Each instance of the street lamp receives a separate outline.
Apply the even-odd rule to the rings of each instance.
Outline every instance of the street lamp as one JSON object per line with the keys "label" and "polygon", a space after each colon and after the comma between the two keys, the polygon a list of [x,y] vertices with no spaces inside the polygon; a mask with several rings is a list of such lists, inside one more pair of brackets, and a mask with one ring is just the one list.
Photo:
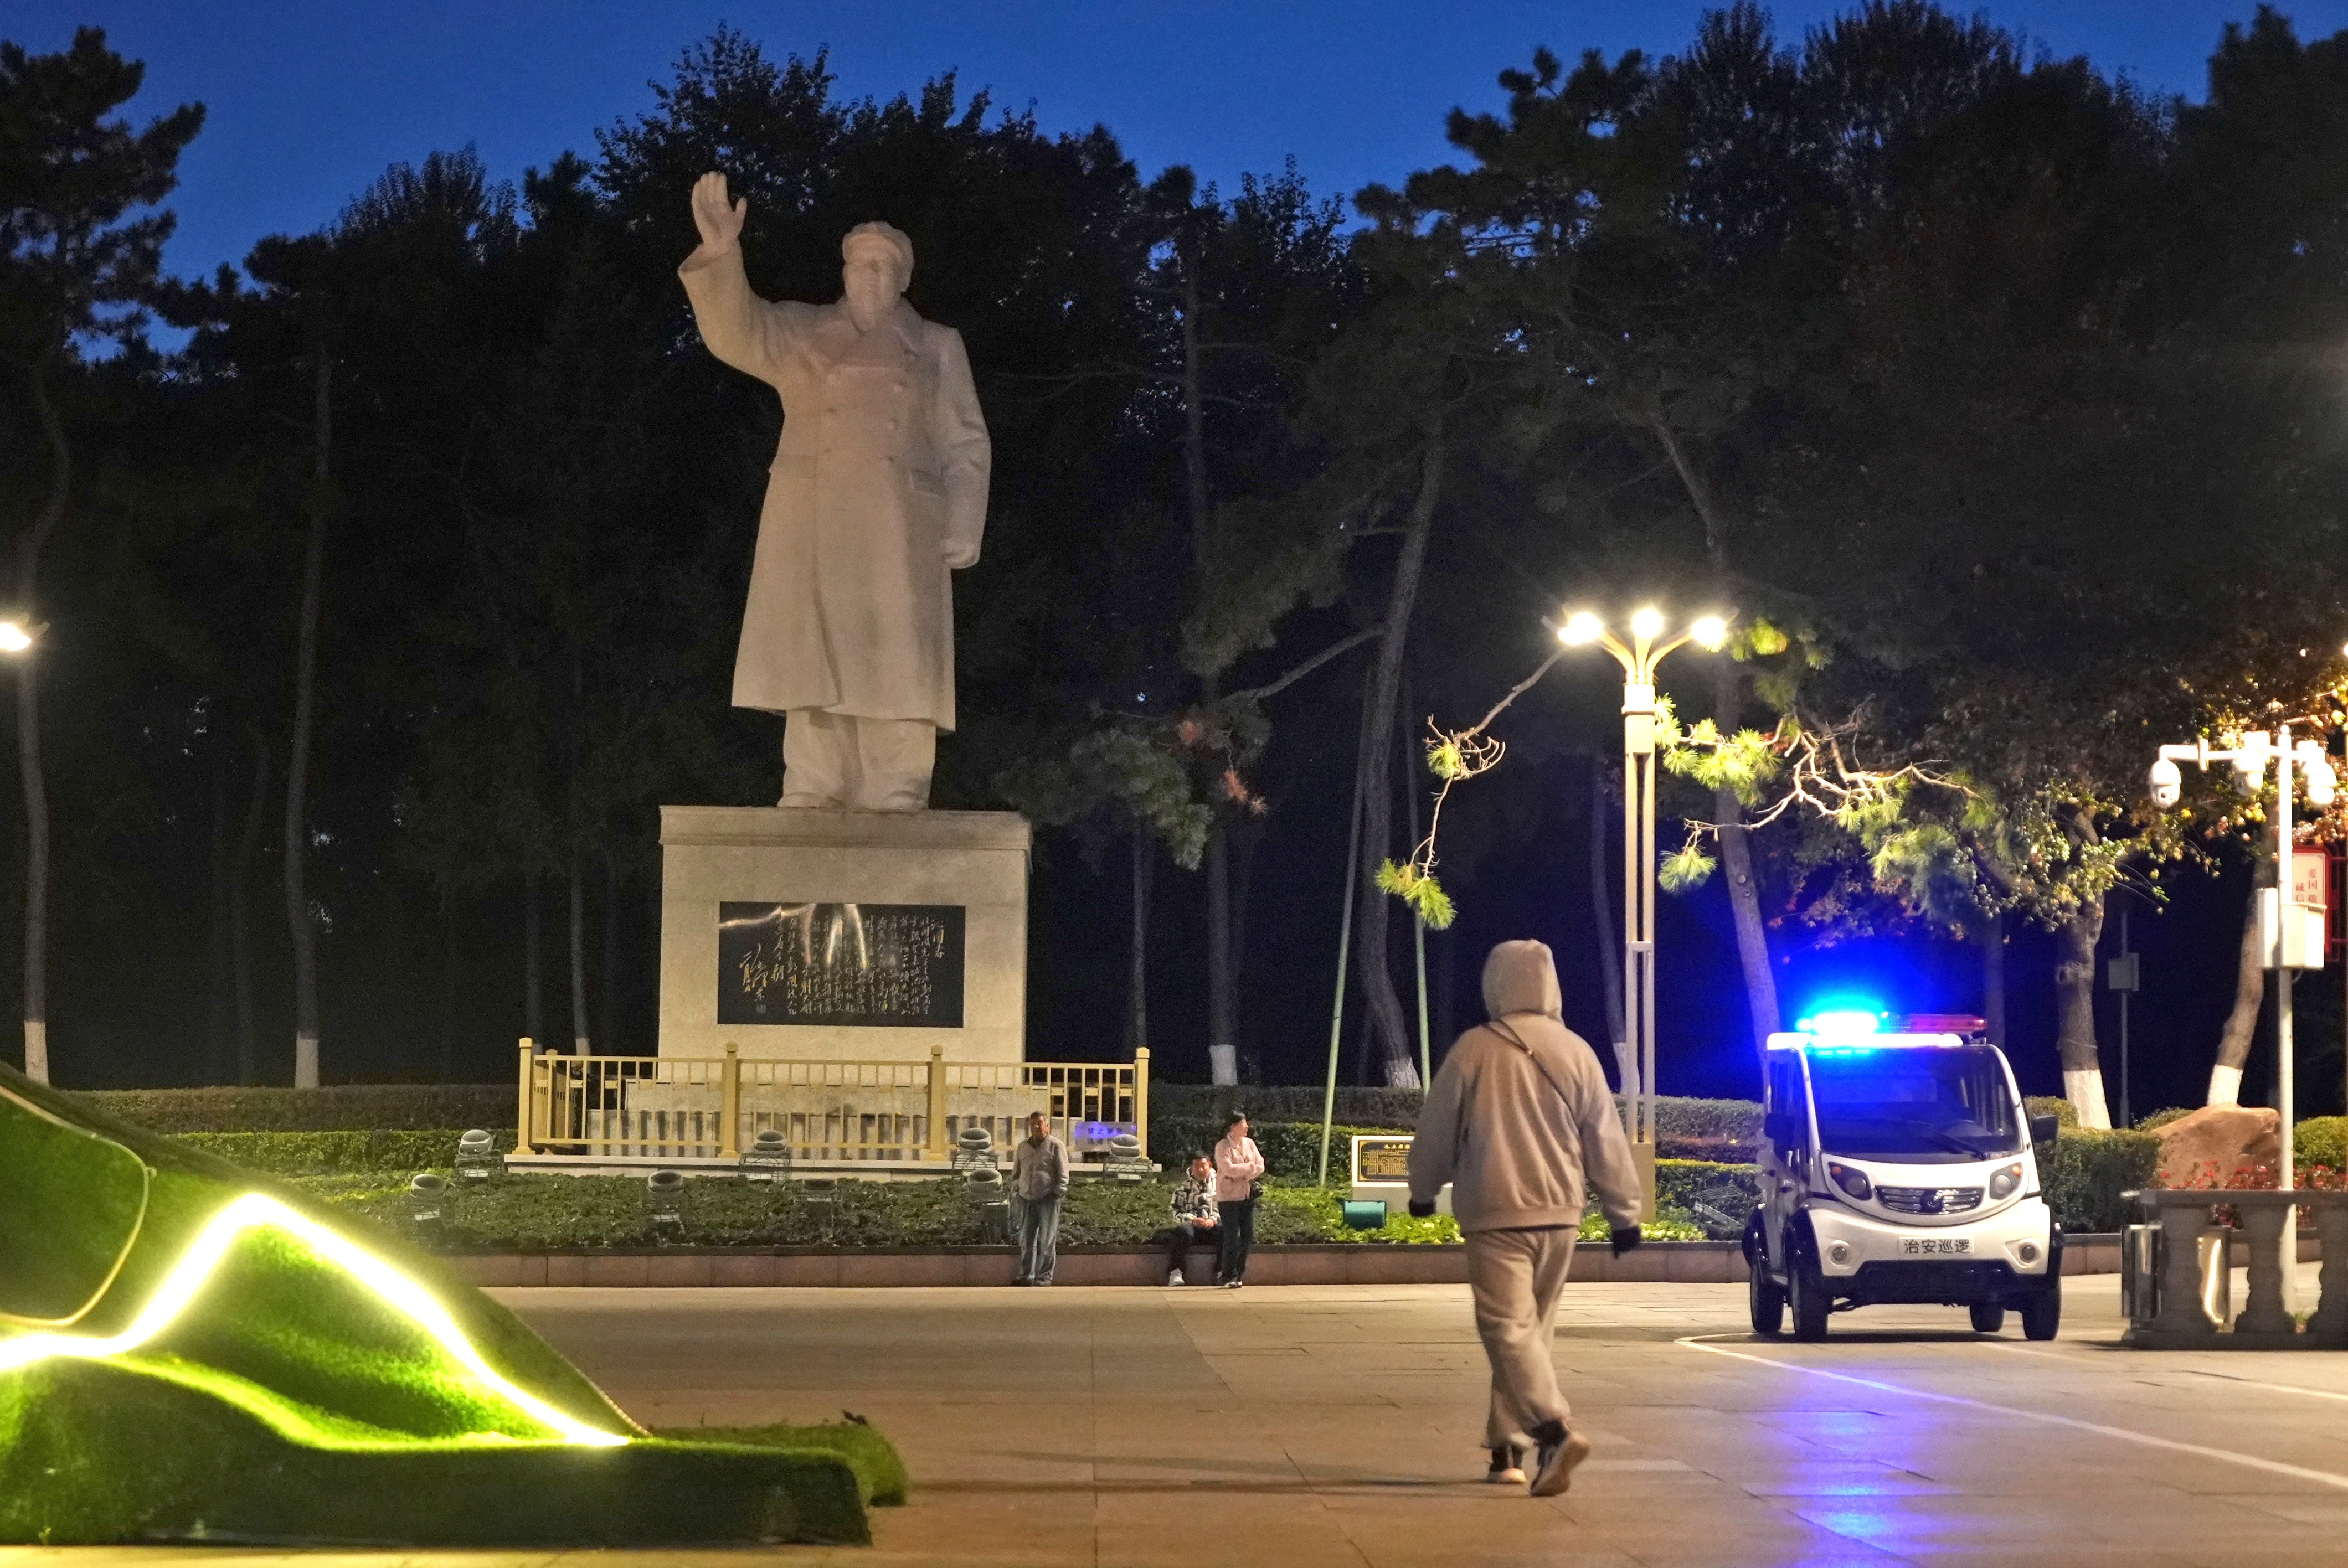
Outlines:
{"label": "street lamp", "polygon": [[1690,642],[1715,652],[1726,641],[1727,621],[1719,615],[1700,616],[1674,636],[1663,638],[1666,622],[1659,609],[1647,605],[1631,615],[1628,644],[1614,635],[1593,612],[1571,610],[1555,629],[1560,641],[1569,647],[1599,646],[1612,655],[1625,671],[1622,704],[1626,815],[1624,839],[1624,1084],[1632,1151],[1643,1182],[1643,1220],[1655,1215],[1655,670],[1663,657]]}
{"label": "street lamp", "polygon": [[[2320,743],[2312,740],[2291,741],[2288,723],[2271,737],[2264,731],[2245,733],[2233,749],[2212,749],[2206,741],[2161,746],[2147,780],[2155,807],[2165,810],[2176,804],[2181,791],[2178,762],[2190,761],[2205,771],[2214,762],[2229,763],[2244,790],[2259,789],[2273,765],[2279,791],[2275,819],[2276,888],[2257,890],[2259,935],[2264,967],[2277,971],[2278,1057],[2276,1088],[2280,1122],[2278,1186],[2286,1191],[2294,1187],[2292,970],[2322,968],[2325,955],[2325,924],[2322,900],[2322,854],[2295,857],[2292,840],[2293,768],[2303,778],[2310,804],[2320,810],[2332,804],[2339,781]],[[2315,899],[2303,898],[2294,871],[2294,859],[2310,859],[2315,868]]]}

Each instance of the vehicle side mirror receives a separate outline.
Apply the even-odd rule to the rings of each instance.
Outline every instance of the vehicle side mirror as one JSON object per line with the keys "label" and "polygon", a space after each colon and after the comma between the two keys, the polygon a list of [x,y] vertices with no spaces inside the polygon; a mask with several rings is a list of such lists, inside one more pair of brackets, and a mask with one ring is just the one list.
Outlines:
{"label": "vehicle side mirror", "polygon": [[2054,1114],[2034,1115],[2028,1116],[2028,1130],[2031,1142],[2034,1144],[2054,1142],[2057,1136],[2059,1130],[2059,1118]]}
{"label": "vehicle side mirror", "polygon": [[1799,1141],[1797,1119],[1790,1113],[1781,1111],[1766,1112],[1764,1121],[1764,1136],[1773,1144],[1783,1151]]}

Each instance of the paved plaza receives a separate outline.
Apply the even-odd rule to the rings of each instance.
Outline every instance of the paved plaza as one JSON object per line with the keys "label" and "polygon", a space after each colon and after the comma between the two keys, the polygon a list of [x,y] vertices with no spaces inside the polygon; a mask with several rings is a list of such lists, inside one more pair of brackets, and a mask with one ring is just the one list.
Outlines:
{"label": "paved plaza", "polygon": [[[1755,1342],[1744,1330],[1741,1286],[1596,1284],[1569,1287],[1555,1344],[1576,1423],[1598,1446],[1567,1495],[1543,1501],[1479,1481],[1484,1369],[1463,1286],[992,1290],[527,1290],[499,1293],[642,1419],[654,1424],[742,1424],[864,1413],[901,1444],[916,1482],[909,1507],[876,1511],[874,1548],[626,1554],[645,1565],[778,1560],[787,1563],[1098,1565],[1543,1564],[1547,1568],[1752,1568],[1915,1562],[1946,1564],[2311,1565],[2348,1563],[2348,1358],[2327,1354],[2146,1354],[2121,1350],[2114,1280],[2073,1279],[2065,1336],[2050,1346],[1971,1336],[1954,1310],[1891,1307],[1838,1317],[1826,1345]],[[279,1553],[14,1552],[0,1561],[85,1568],[102,1560],[199,1558],[206,1568],[247,1568]],[[538,1568],[551,1553],[428,1553],[483,1568]],[[336,1563],[417,1563],[420,1554],[335,1554]]]}

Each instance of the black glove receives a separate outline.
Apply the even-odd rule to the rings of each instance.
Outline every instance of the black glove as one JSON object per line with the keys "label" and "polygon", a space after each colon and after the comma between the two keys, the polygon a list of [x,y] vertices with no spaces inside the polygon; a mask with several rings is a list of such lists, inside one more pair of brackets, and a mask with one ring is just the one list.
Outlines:
{"label": "black glove", "polygon": [[1436,1212],[1437,1205],[1434,1200],[1425,1200],[1413,1198],[1408,1204],[1408,1212],[1413,1217],[1423,1218],[1431,1217]]}
{"label": "black glove", "polygon": [[1611,1237],[1612,1254],[1617,1256],[1641,1245],[1643,1239],[1641,1226],[1635,1225],[1613,1229]]}

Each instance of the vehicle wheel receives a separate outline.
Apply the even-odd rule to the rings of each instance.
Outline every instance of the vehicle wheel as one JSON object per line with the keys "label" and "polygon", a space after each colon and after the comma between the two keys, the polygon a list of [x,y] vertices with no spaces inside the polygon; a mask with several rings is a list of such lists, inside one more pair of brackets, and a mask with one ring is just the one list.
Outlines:
{"label": "vehicle wheel", "polygon": [[2001,1331],[2003,1326],[2006,1309],[2001,1302],[1976,1302],[1970,1304],[1969,1312],[1972,1326],[1974,1331],[1983,1334],[1995,1334]]}
{"label": "vehicle wheel", "polygon": [[1785,1291],[1768,1275],[1766,1255],[1765,1252],[1748,1265],[1748,1305],[1752,1329],[1758,1337],[1776,1337],[1782,1334],[1787,1303]]}
{"label": "vehicle wheel", "polygon": [[2025,1338],[2035,1341],[2054,1340],[2058,1333],[2061,1313],[2061,1296],[2059,1281],[2027,1299],[2020,1309]]}
{"label": "vehicle wheel", "polygon": [[1789,1247],[1787,1296],[1793,1320],[1792,1334],[1797,1341],[1817,1341],[1825,1338],[1832,1303],[1820,1270],[1807,1244]]}

